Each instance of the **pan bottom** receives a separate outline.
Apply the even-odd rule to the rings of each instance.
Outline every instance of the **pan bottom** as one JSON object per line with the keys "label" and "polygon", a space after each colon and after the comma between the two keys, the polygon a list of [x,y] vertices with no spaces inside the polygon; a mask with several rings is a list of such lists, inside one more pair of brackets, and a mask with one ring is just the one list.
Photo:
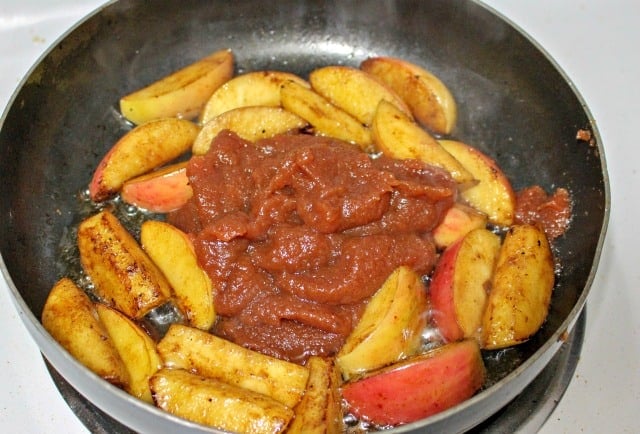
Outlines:
{"label": "pan bottom", "polygon": [[[469,432],[469,434],[479,434],[525,432],[537,432],[553,411],[566,391],[575,371],[582,347],[586,322],[586,307],[585,307],[568,338],[541,373],[515,398],[503,408]],[[92,434],[136,434],[132,430],[112,418],[89,402],[62,377],[45,359],[46,366],[60,393],[81,422]]]}

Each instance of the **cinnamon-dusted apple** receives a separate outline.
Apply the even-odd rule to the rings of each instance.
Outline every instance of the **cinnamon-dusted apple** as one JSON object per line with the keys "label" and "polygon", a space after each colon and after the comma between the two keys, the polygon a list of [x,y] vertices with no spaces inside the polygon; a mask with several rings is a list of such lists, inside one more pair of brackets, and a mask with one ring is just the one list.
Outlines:
{"label": "cinnamon-dusted apple", "polygon": [[543,230],[533,225],[515,225],[507,232],[498,256],[492,287],[484,314],[482,328],[482,346],[488,349],[496,349],[514,345],[524,342],[537,332],[547,317],[554,285],[554,261],[550,246]]}
{"label": "cinnamon-dusted apple", "polygon": [[53,287],[46,300],[42,315],[42,323],[44,327],[59,344],[63,347],[77,360],[97,375],[119,387],[126,388],[129,383],[129,375],[112,339],[98,317],[95,308],[88,295],[69,278],[61,278]]}
{"label": "cinnamon-dusted apple", "polygon": [[294,82],[286,82],[281,89],[281,100],[283,108],[295,114],[309,122],[317,134],[336,138],[359,145],[363,149],[368,150],[372,142],[371,131],[354,117],[342,109],[334,105],[325,98],[313,90]]}
{"label": "cinnamon-dusted apple", "polygon": [[136,240],[110,211],[104,210],[82,221],[78,229],[78,246],[81,264],[85,273],[89,276],[95,287],[96,295],[107,304],[114,307],[129,317],[138,320],[151,310],[169,301],[171,296],[171,288],[164,275],[143,250]]}

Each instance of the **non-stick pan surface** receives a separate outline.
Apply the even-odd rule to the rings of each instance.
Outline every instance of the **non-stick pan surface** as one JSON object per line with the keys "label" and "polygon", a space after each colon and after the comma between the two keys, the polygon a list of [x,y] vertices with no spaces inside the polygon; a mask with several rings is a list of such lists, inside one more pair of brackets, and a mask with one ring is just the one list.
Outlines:
{"label": "non-stick pan surface", "polygon": [[[485,419],[518,394],[549,361],[576,320],[584,304],[597,264],[608,218],[609,194],[603,150],[594,123],[572,84],[538,46],[511,25],[479,3],[458,0],[402,1],[197,1],[122,1],[106,5],[56,43],[30,72],[4,115],[0,137],[0,180],[3,192],[0,202],[0,243],[4,274],[27,327],[51,364],[85,397],[118,420],[140,432],[172,432],[189,427],[196,431],[202,428],[170,416],[136,400],[94,376],[61,349],[42,328],[39,319],[48,291],[61,274],[59,242],[77,219],[79,193],[85,189],[97,163],[113,142],[130,128],[117,114],[118,97],[220,48],[234,49],[238,72],[262,69],[281,69],[305,75],[313,68],[330,64],[357,65],[369,55],[389,55],[404,58],[429,68],[449,86],[458,102],[459,120],[453,136],[480,148],[497,160],[517,189],[536,183],[549,190],[559,186],[568,187],[574,199],[574,217],[570,231],[554,245],[561,265],[548,320],[539,333],[528,342],[513,349],[484,353],[490,376],[486,389],[464,404],[426,420],[397,429],[454,432],[463,431]],[[578,130],[589,132],[592,140],[576,140]]]}

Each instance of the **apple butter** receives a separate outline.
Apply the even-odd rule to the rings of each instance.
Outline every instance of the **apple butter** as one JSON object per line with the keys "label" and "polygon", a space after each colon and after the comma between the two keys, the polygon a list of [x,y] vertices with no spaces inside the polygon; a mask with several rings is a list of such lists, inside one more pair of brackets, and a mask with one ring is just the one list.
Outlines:
{"label": "apple butter", "polygon": [[302,362],[311,355],[331,356],[338,351],[360,316],[367,301],[396,267],[407,264],[423,275],[431,272],[437,253],[430,233],[456,198],[456,185],[447,172],[416,160],[394,160],[383,156],[373,157],[351,144],[328,138],[301,134],[283,135],[253,143],[244,141],[232,132],[224,131],[215,138],[207,154],[191,158],[186,170],[194,193],[187,205],[169,215],[169,220],[190,235],[201,265],[212,279],[215,287],[215,305],[219,319],[212,332],[251,349],[287,360]]}

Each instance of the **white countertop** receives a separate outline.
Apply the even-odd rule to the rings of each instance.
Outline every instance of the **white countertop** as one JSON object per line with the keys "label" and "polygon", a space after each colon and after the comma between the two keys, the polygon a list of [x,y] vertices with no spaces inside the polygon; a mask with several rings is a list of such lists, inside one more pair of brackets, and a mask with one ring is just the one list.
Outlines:
{"label": "white countertop", "polygon": [[[640,387],[640,269],[637,251],[640,241],[639,232],[635,226],[640,219],[640,207],[638,199],[640,151],[636,130],[640,109],[640,58],[638,46],[640,39],[640,3],[634,0],[591,1],[573,0],[539,0],[531,1],[491,0],[486,2],[517,24],[541,44],[573,81],[595,118],[603,140],[610,178],[613,203],[608,234],[598,272],[587,305],[586,337],[577,370],[564,397],[542,429],[541,433],[639,433]],[[0,282],[0,433],[83,433],[87,431],[63,400],[52,381],[36,346],[28,334],[11,301],[5,281]],[[5,107],[21,79],[44,51],[73,24],[101,4],[102,0],[0,0],[0,110]]]}

